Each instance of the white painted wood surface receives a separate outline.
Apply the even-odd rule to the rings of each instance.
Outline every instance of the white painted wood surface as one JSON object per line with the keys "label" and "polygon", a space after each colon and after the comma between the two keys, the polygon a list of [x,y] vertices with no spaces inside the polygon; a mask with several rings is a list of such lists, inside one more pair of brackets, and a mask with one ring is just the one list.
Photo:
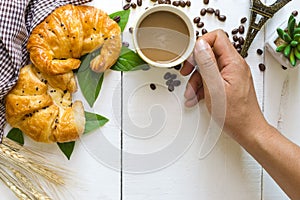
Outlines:
{"label": "white painted wood surface", "polygon": [[[55,145],[42,145],[26,140],[27,145],[58,155],[56,161],[76,172],[76,176],[83,178],[83,192],[75,192],[75,199],[106,200],[138,200],[143,199],[152,200],[186,199],[190,200],[203,199],[210,200],[229,199],[236,200],[285,199],[284,195],[252,157],[230,138],[223,134],[209,155],[201,159],[199,152],[209,123],[210,118],[203,102],[191,109],[185,108],[183,94],[188,77],[181,77],[177,70],[152,68],[147,71],[143,71],[123,73],[107,71],[100,96],[92,110],[85,101],[86,109],[103,115],[111,119],[105,126],[91,134],[85,136],[77,143],[71,161],[66,161]],[[299,4],[294,1],[277,14],[268,24],[265,31],[259,33],[249,51],[249,55],[246,59],[252,70],[258,98],[267,118],[273,125],[277,127],[281,95],[281,90],[284,80],[288,78],[288,97],[281,115],[283,123],[281,123],[282,131],[295,141],[300,142],[297,131],[300,128],[296,120],[298,116],[297,101],[300,97],[298,90],[298,69],[294,70],[283,71],[267,52],[262,56],[256,55],[256,49],[264,47],[265,37],[272,32],[277,22]],[[208,31],[221,28],[230,34],[232,29],[240,26],[240,19],[245,16],[249,18],[250,0],[211,0],[207,7],[201,0],[191,0],[193,6],[184,9],[191,19],[199,15],[201,8],[208,7],[219,8],[222,14],[227,16],[226,22],[220,22],[213,16],[201,17]],[[133,25],[135,20],[146,7],[154,5],[151,1],[143,0],[143,6],[131,11],[130,19],[123,35],[123,40],[128,42],[133,49],[132,38],[127,29]],[[91,4],[110,13],[121,10],[125,2],[121,0],[100,1],[96,0]],[[182,84],[172,93],[167,90],[163,76],[167,72],[176,73]],[[14,200],[14,195],[4,186],[0,183],[1,199]],[[265,73],[259,71],[258,64],[265,61],[267,68]],[[153,91],[149,88],[150,83],[156,83],[157,89]],[[81,99],[80,91],[74,97]],[[77,187],[69,187],[73,192]]]}

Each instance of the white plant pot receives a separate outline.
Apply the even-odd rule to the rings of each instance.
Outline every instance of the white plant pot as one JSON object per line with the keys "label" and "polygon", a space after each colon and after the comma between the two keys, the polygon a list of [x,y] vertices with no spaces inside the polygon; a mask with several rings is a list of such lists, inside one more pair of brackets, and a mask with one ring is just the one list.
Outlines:
{"label": "white plant pot", "polygon": [[[273,33],[270,37],[265,44],[265,47],[267,51],[269,51],[272,56],[282,65],[286,67],[292,67],[290,68],[300,67],[300,62],[298,59],[296,65],[297,66],[292,66],[289,60],[289,58],[285,57],[283,53],[281,52],[276,52],[276,49],[277,47],[275,43],[276,39],[279,37],[276,30],[275,29]],[[283,30],[287,28],[287,20],[286,20],[278,27],[280,28],[284,29]]]}

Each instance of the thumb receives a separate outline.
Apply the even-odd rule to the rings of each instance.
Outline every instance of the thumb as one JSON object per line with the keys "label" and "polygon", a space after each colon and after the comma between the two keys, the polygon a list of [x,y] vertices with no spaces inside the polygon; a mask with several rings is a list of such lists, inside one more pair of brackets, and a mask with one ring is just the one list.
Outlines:
{"label": "thumb", "polygon": [[211,47],[205,40],[201,39],[196,42],[194,50],[194,59],[198,65],[199,71],[203,81],[204,93],[207,106],[209,110],[214,118],[223,118],[226,111],[226,97],[224,84],[224,80],[221,75],[218,67],[217,62]]}

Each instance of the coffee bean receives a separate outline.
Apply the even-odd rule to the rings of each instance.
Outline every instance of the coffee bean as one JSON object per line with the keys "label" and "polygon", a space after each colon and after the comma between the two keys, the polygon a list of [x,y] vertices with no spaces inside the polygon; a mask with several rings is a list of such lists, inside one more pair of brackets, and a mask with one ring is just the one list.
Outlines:
{"label": "coffee bean", "polygon": [[116,16],[112,19],[116,22],[119,23],[121,19],[121,17],[120,16]]}
{"label": "coffee bean", "polygon": [[224,31],[224,32],[229,39],[229,35],[228,32]]}
{"label": "coffee bean", "polygon": [[195,24],[199,23],[201,19],[201,18],[197,16],[197,17],[194,18],[193,21]]}
{"label": "coffee bean", "polygon": [[215,11],[215,16],[218,17],[220,16],[220,11],[221,10],[217,9]]}
{"label": "coffee bean", "polygon": [[154,90],[156,89],[156,85],[153,83],[151,83],[150,86],[151,89]]}
{"label": "coffee bean", "polygon": [[173,80],[177,78],[177,75],[175,74],[171,74],[170,79]]}
{"label": "coffee bean", "polygon": [[133,31],[133,27],[130,27],[129,30],[129,31],[132,35]]}
{"label": "coffee bean", "polygon": [[237,29],[239,28],[235,28],[230,32],[234,35],[237,34],[239,30]]}
{"label": "coffee bean", "polygon": [[165,2],[165,0],[158,0],[158,4],[164,4]]}
{"label": "coffee bean", "polygon": [[238,39],[239,43],[239,44],[243,45],[245,41],[243,37],[239,37],[239,41]]}
{"label": "coffee bean", "polygon": [[292,14],[295,18],[298,14],[298,11],[296,10],[295,9],[292,13]]}
{"label": "coffee bean", "polygon": [[281,66],[283,70],[287,70],[287,67],[286,67],[282,65],[283,66]]}
{"label": "coffee bean", "polygon": [[200,36],[198,35],[200,34],[198,30],[196,30],[196,36]]}
{"label": "coffee bean", "polygon": [[219,20],[223,22],[226,21],[226,16],[224,15],[220,15],[218,18]]}
{"label": "coffee bean", "polygon": [[236,48],[237,52],[240,53],[241,53],[241,48]]}
{"label": "coffee bean", "polygon": [[242,34],[245,32],[245,27],[242,25],[240,25],[238,29],[238,31],[241,35]]}
{"label": "coffee bean", "polygon": [[205,15],[207,11],[206,10],[205,8],[202,8],[200,12],[200,15],[203,16]]}
{"label": "coffee bean", "polygon": [[238,40],[238,36],[237,35],[233,35],[233,37],[232,37],[234,42],[237,42]]}
{"label": "coffee bean", "polygon": [[180,80],[174,80],[173,83],[174,86],[176,87],[180,86],[181,82]]}
{"label": "coffee bean", "polygon": [[202,35],[204,35],[209,32],[207,30],[203,28],[202,31]]}
{"label": "coffee bean", "polygon": [[173,79],[170,79],[166,81],[166,85],[168,86],[172,84],[173,84]]}
{"label": "coffee bean", "polygon": [[209,0],[203,0],[203,2],[205,5],[209,4]]}
{"label": "coffee bean", "polygon": [[174,85],[170,84],[169,86],[168,84],[168,90],[171,92],[173,92],[175,88]]}
{"label": "coffee bean", "polygon": [[131,6],[134,10],[137,6],[137,4],[133,2],[132,4],[131,2]]}
{"label": "coffee bean", "polygon": [[259,66],[260,71],[265,71],[266,70],[266,66],[262,63],[260,63]]}
{"label": "coffee bean", "polygon": [[240,22],[243,24],[243,23],[247,22],[247,17],[242,17],[244,18],[241,18]]}
{"label": "coffee bean", "polygon": [[173,1],[172,5],[177,7],[181,4],[180,3],[179,1]]}
{"label": "coffee bean", "polygon": [[180,70],[182,65],[181,64],[177,64],[179,65],[174,66],[175,71],[176,70]]}
{"label": "coffee bean", "polygon": [[132,6],[129,4],[127,4],[123,6],[123,10],[127,10]]}
{"label": "coffee bean", "polygon": [[204,27],[204,23],[203,22],[199,22],[197,25],[198,28],[200,28]]}
{"label": "coffee bean", "polygon": [[166,0],[166,4],[171,4],[171,0]]}
{"label": "coffee bean", "polygon": [[257,51],[256,51],[258,55],[262,55],[263,54],[263,50],[261,49],[257,49]]}
{"label": "coffee bean", "polygon": [[170,79],[171,78],[171,74],[172,73],[169,72],[165,73],[164,78],[166,80]]}
{"label": "coffee bean", "polygon": [[137,0],[137,4],[138,6],[142,6],[142,0]]}
{"label": "coffee bean", "polygon": [[129,47],[129,43],[125,41],[123,41],[122,44],[122,46]]}
{"label": "coffee bean", "polygon": [[180,6],[183,7],[185,7],[186,6],[186,2],[182,0],[180,2]]}
{"label": "coffee bean", "polygon": [[126,0],[126,2],[130,3],[132,1],[130,0]]}
{"label": "coffee bean", "polygon": [[186,1],[186,6],[189,7],[191,6],[191,1],[187,0],[189,1]]}
{"label": "coffee bean", "polygon": [[212,14],[216,11],[212,8],[207,8],[206,11],[207,13]]}

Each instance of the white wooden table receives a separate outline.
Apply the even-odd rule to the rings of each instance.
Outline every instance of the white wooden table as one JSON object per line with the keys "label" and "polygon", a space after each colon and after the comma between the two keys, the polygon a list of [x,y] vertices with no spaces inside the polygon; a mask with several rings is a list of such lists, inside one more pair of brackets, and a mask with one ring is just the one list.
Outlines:
{"label": "white wooden table", "polygon": [[[161,200],[179,199],[196,200],[200,199],[211,200],[227,199],[232,200],[288,199],[256,161],[236,143],[226,135],[222,134],[212,151],[205,157],[200,157],[200,147],[203,142],[210,118],[203,102],[191,109],[186,109],[183,104],[184,100],[183,95],[187,78],[180,76],[178,71],[171,69],[159,69],[151,68],[150,70],[124,73],[107,71],[100,96],[93,108],[89,108],[88,104],[84,101],[85,108],[103,115],[110,119],[106,125],[95,132],[88,135],[84,135],[80,141],[76,143],[75,149],[70,161],[67,161],[55,145],[41,145],[26,139],[26,145],[47,151],[57,155],[56,161],[70,168],[75,172],[76,176],[81,178],[80,185],[80,193],[77,187],[69,186],[74,196],[65,199],[116,200]],[[257,36],[249,51],[249,55],[246,59],[251,67],[259,102],[269,122],[275,126],[280,125],[280,130],[296,143],[300,143],[299,124],[297,120],[300,114],[299,105],[300,91],[298,74],[300,69],[288,70],[284,71],[278,63],[267,53],[261,56],[256,54],[257,47],[263,49],[265,40],[275,29],[280,22],[299,6],[299,2],[293,1],[280,11]],[[250,0],[211,0],[209,5],[204,5],[202,0],[191,0],[192,4],[191,8],[183,8],[192,19],[199,14],[201,8],[206,7],[220,8],[222,14],[227,16],[226,22],[220,22],[213,15],[201,17],[205,24],[205,28],[210,31],[220,27],[230,33],[232,29],[240,26],[240,19],[245,16],[249,18]],[[149,0],[143,0],[143,6],[132,10],[128,24],[123,34],[123,40],[128,42],[133,49],[131,36],[127,29],[134,24],[135,19],[145,8],[154,4]],[[126,0],[114,0],[106,1],[95,0],[91,4],[110,13],[121,10]],[[168,71],[177,74],[183,84],[170,93],[165,86],[163,75]],[[0,183],[1,199],[12,200],[17,199],[4,185]],[[257,65],[263,62],[267,65],[266,72],[261,72]],[[157,89],[153,91],[149,88],[150,83],[156,83]],[[287,83],[283,98],[281,96],[283,83]],[[79,91],[74,98],[83,99]],[[275,1],[267,0],[269,4]]]}

